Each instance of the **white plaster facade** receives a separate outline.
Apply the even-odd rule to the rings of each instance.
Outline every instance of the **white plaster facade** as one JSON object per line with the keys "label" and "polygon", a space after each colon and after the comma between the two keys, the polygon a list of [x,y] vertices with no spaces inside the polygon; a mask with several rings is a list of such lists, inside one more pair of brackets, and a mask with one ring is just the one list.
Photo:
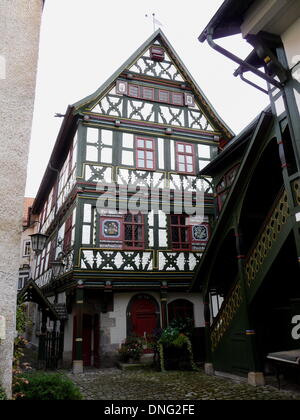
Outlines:
{"label": "white plaster facade", "polygon": [[0,166],[0,220],[1,224],[0,233],[0,286],[1,290],[0,299],[0,315],[5,317],[6,321],[5,339],[0,340],[0,383],[10,397],[11,393],[13,342],[15,335],[15,318],[17,283],[19,264],[19,247],[22,228],[22,216],[28,154],[33,112],[41,16],[43,0],[1,0],[0,5],[0,26],[1,30],[0,61],[0,108],[2,120],[0,132],[1,143]]}
{"label": "white plaster facade", "polygon": [[[130,293],[115,293],[114,298],[113,311],[105,313],[101,313],[100,326],[100,348],[102,357],[106,357],[106,354],[111,358],[120,346],[125,341],[127,334],[127,311],[129,302],[134,296],[140,294],[137,292]],[[177,299],[185,299],[193,303],[195,327],[204,327],[204,319],[203,315],[204,311],[202,294],[176,293],[169,292],[167,299],[167,304],[168,304]],[[145,294],[152,296],[158,304],[160,315],[160,317],[162,312],[161,309],[160,294],[154,292],[146,292]],[[160,325],[162,325],[162,319],[160,319]]]}
{"label": "white plaster facade", "polygon": [[[141,293],[136,292],[124,293],[114,293],[113,300],[113,310],[105,313],[101,312],[101,306],[96,304],[91,305],[85,304],[83,308],[83,313],[93,315],[98,312],[100,316],[100,350],[101,366],[103,367],[112,365],[117,358],[117,351],[122,343],[126,340],[127,334],[127,315],[128,305],[132,298]],[[195,327],[204,327],[204,311],[202,294],[198,293],[179,293],[169,292],[167,299],[167,304],[177,299],[185,299],[193,303]],[[73,313],[69,314],[68,319],[65,324],[64,335],[64,351],[63,360],[65,366],[70,366],[72,359],[73,331],[73,317],[75,314],[75,308]],[[154,292],[148,291],[142,293],[152,296],[157,303],[161,317],[161,311],[160,294]],[[65,303],[65,293],[58,294],[58,303]],[[93,351],[93,336],[92,339],[92,346],[91,350]],[[48,299],[52,302],[54,297]],[[160,318],[160,324],[163,322]]]}

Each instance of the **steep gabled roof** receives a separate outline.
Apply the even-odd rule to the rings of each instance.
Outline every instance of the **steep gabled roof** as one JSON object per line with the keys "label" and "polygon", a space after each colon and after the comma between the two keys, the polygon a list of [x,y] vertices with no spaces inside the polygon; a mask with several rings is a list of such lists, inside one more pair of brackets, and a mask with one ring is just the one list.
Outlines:
{"label": "steep gabled roof", "polygon": [[115,72],[92,94],[72,105],[76,112],[80,112],[81,109],[91,103],[96,103],[103,94],[111,87],[112,87],[115,81],[124,71],[129,69],[137,60],[155,41],[159,41],[166,51],[184,78],[190,85],[193,90],[197,95],[200,101],[206,115],[211,121],[213,125],[217,127],[219,131],[221,131],[224,137],[228,140],[232,138],[234,134],[218,114],[196,82],[189,72],[180,58],[170,43],[161,29],[159,29],[151,35],[123,64],[119,69]]}

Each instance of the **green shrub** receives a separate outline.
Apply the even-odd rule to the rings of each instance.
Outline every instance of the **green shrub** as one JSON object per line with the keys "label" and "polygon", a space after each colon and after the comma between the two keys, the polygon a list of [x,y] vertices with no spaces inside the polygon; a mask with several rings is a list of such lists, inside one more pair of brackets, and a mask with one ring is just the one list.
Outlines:
{"label": "green shrub", "polygon": [[0,400],[6,400],[7,398],[5,393],[1,386],[0,387]]}
{"label": "green shrub", "polygon": [[16,399],[29,400],[81,400],[82,396],[77,387],[73,383],[72,381],[61,374],[55,373],[53,374],[36,372],[38,373],[33,373],[23,374],[21,380],[16,382],[14,389],[14,394],[16,395]]}

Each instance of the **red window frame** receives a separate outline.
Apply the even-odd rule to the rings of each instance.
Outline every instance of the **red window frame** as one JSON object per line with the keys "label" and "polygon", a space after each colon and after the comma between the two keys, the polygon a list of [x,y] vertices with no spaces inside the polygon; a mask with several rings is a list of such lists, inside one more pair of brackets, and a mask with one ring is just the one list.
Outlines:
{"label": "red window frame", "polygon": [[170,223],[171,235],[172,249],[175,251],[188,251],[192,249],[191,233],[191,229],[190,225],[187,225],[186,222],[188,220],[187,215],[181,214],[179,215],[170,215]]}
{"label": "red window frame", "polygon": [[[135,139],[135,148],[136,164],[136,168],[139,169],[145,170],[152,171],[156,170],[156,158],[155,154],[156,150],[155,143],[155,139],[146,137],[136,136]],[[145,146],[147,141],[151,141],[152,145],[151,149]],[[153,162],[153,167],[149,167],[147,163],[149,161]],[[147,153],[151,153],[152,154],[152,158],[151,159],[147,158]],[[143,141],[144,143],[144,147],[140,146],[139,145],[139,141]],[[139,160],[143,160],[144,162],[144,166],[140,165],[139,164]],[[143,158],[139,157],[139,152],[143,154]]]}
{"label": "red window frame", "polygon": [[129,213],[124,215],[123,224],[123,249],[138,250],[142,250],[145,248],[144,229],[144,216],[140,213],[135,214]]}
{"label": "red window frame", "polygon": [[[177,142],[176,145],[176,170],[178,173],[182,173],[192,175],[196,174],[195,173],[195,149],[193,144],[187,143],[183,143]],[[192,165],[192,171],[188,171],[188,165]],[[191,152],[187,152],[187,147],[191,147]],[[180,170],[180,165],[184,165],[184,170]],[[179,150],[179,146],[183,146],[183,151]],[[190,160],[187,158],[191,158],[191,162],[187,161]]]}

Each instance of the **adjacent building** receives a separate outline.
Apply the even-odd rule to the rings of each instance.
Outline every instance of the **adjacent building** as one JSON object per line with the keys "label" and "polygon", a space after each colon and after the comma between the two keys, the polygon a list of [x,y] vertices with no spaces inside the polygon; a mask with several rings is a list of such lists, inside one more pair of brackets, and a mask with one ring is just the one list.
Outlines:
{"label": "adjacent building", "polygon": [[[202,42],[206,40],[213,49],[239,64],[234,76],[240,76],[245,82],[269,95],[270,107],[266,109],[244,130],[230,141],[216,159],[199,173],[212,177],[217,201],[218,216],[209,242],[197,268],[192,291],[204,290],[206,334],[207,339],[206,368],[208,372],[219,371],[246,376],[251,384],[263,384],[272,360],[277,359],[296,364],[300,345],[300,289],[299,274],[300,239],[299,235],[300,207],[299,189],[300,183],[300,100],[299,68],[300,6],[298,1],[249,0],[245,1],[226,0],[198,38]],[[252,53],[244,60],[222,47],[217,40],[239,33],[254,47]]]}
{"label": "adjacent building", "polygon": [[[198,332],[204,327],[202,295],[200,291],[189,293],[194,269],[199,262],[211,233],[211,219],[214,213],[214,200],[209,181],[196,175],[218,154],[218,149],[229,141],[233,135],[206,98],[161,30],[157,30],[94,94],[68,107],[46,171],[32,208],[32,214],[39,217],[39,232],[48,236],[44,250],[37,257],[32,268],[33,281],[24,293],[33,300],[38,300],[41,311],[42,332],[55,329],[64,334],[63,360],[79,372],[86,366],[104,366],[112,363],[122,342],[130,335],[150,337],[157,328],[165,327],[175,317],[191,317]],[[61,272],[53,271],[60,264]]]}

